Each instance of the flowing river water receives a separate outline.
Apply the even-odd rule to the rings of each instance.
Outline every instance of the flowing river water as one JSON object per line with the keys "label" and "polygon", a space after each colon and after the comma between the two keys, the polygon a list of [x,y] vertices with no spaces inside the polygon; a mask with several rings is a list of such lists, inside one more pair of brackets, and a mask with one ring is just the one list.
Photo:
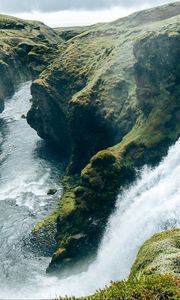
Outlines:
{"label": "flowing river water", "polygon": [[112,280],[118,280],[126,278],[130,271],[131,266],[142,243],[155,233],[169,228],[180,227],[180,139],[175,145],[171,147],[168,154],[156,168],[152,169],[146,167],[141,171],[141,175],[133,185],[123,191],[118,197],[115,211],[110,218],[95,260],[89,267],[87,271],[61,279],[56,276],[47,276],[45,270],[49,262],[49,258],[35,256],[23,248],[23,240],[31,231],[36,222],[51,211],[56,205],[55,197],[47,196],[47,190],[52,187],[58,188],[59,195],[62,189],[57,183],[63,168],[63,161],[58,160],[58,155],[46,148],[43,142],[21,117],[29,109],[30,83],[24,83],[13,97],[7,101],[5,110],[1,116],[1,126],[3,133],[1,138],[2,146],[2,152],[0,162],[1,171],[0,178],[0,299],[48,299],[58,296],[71,295],[80,296],[89,295],[99,288],[103,287]]}

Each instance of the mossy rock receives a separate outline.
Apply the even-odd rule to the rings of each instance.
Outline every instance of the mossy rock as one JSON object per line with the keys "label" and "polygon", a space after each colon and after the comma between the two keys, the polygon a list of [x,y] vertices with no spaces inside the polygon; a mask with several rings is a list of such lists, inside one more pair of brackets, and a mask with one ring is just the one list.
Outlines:
{"label": "mossy rock", "polygon": [[57,193],[57,189],[54,189],[52,188],[48,190],[47,195],[53,195]]}
{"label": "mossy rock", "polygon": [[102,167],[108,167],[108,165],[112,165],[114,162],[115,164],[116,158],[110,150],[105,150],[100,152],[99,151],[98,155],[94,156],[91,161],[92,166],[95,168]]}
{"label": "mossy rock", "polygon": [[138,253],[136,260],[132,267],[131,272],[131,276],[138,276],[142,274],[150,274],[155,272],[160,273],[169,273],[180,276],[180,229],[176,229],[172,230],[166,231],[156,234],[151,238],[147,241],[143,245]]}

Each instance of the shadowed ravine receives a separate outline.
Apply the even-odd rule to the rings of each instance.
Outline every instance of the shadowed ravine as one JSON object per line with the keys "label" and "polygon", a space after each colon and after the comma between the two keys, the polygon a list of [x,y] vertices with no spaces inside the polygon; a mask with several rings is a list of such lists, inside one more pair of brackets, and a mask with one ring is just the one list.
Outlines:
{"label": "shadowed ravine", "polygon": [[0,256],[0,298],[13,299],[47,299],[60,295],[88,295],[113,280],[119,280],[127,277],[138,250],[144,241],[155,233],[167,228],[180,227],[179,217],[180,213],[180,205],[179,201],[180,191],[179,185],[180,179],[180,140],[171,148],[167,157],[154,169],[144,168],[139,179],[128,190],[124,190],[118,198],[115,213],[111,216],[98,253],[97,259],[92,263],[87,271],[61,280],[56,277],[49,277],[44,273],[50,259],[44,258],[36,258],[23,249],[22,240],[31,230],[34,224],[56,206],[54,199],[46,195],[48,188],[52,187],[58,180],[62,167],[62,163],[58,161],[54,153],[50,153],[44,148],[43,143],[21,117],[28,109],[29,105],[28,101],[30,97],[29,90],[30,83],[25,83],[21,88],[6,104],[6,109],[2,115],[4,130],[2,149],[0,188],[0,204],[1,214],[0,219],[1,229],[0,241],[1,245]]}

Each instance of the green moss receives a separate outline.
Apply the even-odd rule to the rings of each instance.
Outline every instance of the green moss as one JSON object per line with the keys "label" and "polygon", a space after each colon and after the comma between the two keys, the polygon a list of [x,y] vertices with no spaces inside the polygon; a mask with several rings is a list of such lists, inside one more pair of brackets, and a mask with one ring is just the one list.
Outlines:
{"label": "green moss", "polygon": [[149,300],[162,299],[163,296],[166,299],[178,299],[179,289],[177,282],[171,275],[166,275],[162,276],[158,275],[154,275],[147,277],[133,278],[131,281],[131,279],[126,282],[113,283],[111,287],[97,293],[94,296],[86,297],[86,299],[115,299],[145,299]]}
{"label": "green moss", "polygon": [[52,224],[51,223],[57,222],[57,218],[60,216],[61,218],[65,218],[66,217],[71,213],[73,212],[75,205],[75,197],[73,191],[72,191],[74,187],[75,181],[75,180],[70,177],[66,176],[65,176],[63,181],[64,191],[63,195],[60,200],[58,208],[49,216],[35,225],[33,232],[35,233],[39,233],[39,232],[42,228],[44,232],[45,229],[46,231],[46,227],[50,228],[48,227]]}
{"label": "green moss", "polygon": [[110,150],[106,149],[108,150],[104,150],[100,152],[91,159],[91,163],[93,167],[97,168],[98,167],[107,167],[107,166],[112,164],[115,163],[116,159],[111,150],[109,149]]}
{"label": "green moss", "polygon": [[53,255],[54,258],[60,257],[64,256],[64,255],[66,251],[64,248],[58,248]]}
{"label": "green moss", "polygon": [[[46,247],[49,247],[49,241],[46,237],[52,236],[51,237],[54,243],[58,243],[56,242],[55,241],[55,237],[57,233],[57,221],[59,218],[62,220],[66,219],[68,216],[72,214],[75,209],[75,198],[74,193],[72,189],[75,185],[75,179],[67,176],[63,179],[64,191],[63,195],[60,200],[59,203],[58,207],[49,216],[43,220],[37,223],[34,228],[32,233],[33,235],[33,243],[37,244],[40,249],[42,243],[42,253],[46,252]],[[66,235],[66,228],[64,224],[63,234]],[[61,252],[57,252],[55,256],[56,257]],[[57,248],[60,249],[61,247]]]}
{"label": "green moss", "polygon": [[131,272],[131,276],[137,276],[143,273],[151,273],[155,272],[180,274],[180,266],[178,262],[180,254],[180,229],[175,229],[173,230],[165,231],[159,234],[155,234],[152,238],[145,242],[139,251],[137,258],[132,268]]}
{"label": "green moss", "polygon": [[133,300],[137,299],[152,300],[158,300],[165,299],[172,300],[179,299],[180,293],[180,288],[179,281],[171,275],[162,275],[152,274],[154,275],[147,276],[135,277],[128,280],[127,281],[113,282],[110,287],[106,287],[105,289],[98,291],[93,295],[88,297],[76,298],[74,297],[56,298],[56,300],[79,300],[121,300]]}
{"label": "green moss", "polygon": [[51,226],[51,224],[57,221],[57,216],[58,218],[59,213],[58,209],[53,212],[53,213],[43,220],[36,224],[33,230],[33,233],[36,234],[40,234],[41,229],[42,230],[45,231],[47,227],[49,229]]}
{"label": "green moss", "polygon": [[65,192],[63,195],[62,200],[61,198],[59,209],[59,214],[61,218],[66,217],[71,214],[74,210],[75,206],[75,196],[73,192]]}

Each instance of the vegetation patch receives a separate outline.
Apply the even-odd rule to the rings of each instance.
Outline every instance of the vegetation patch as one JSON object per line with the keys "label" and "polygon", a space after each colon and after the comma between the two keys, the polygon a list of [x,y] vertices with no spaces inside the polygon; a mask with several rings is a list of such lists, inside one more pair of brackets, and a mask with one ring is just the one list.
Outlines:
{"label": "vegetation patch", "polygon": [[138,276],[141,274],[146,273],[150,274],[155,272],[166,273],[170,273],[176,275],[176,276],[180,274],[180,266],[179,262],[180,252],[180,229],[175,229],[173,230],[165,231],[159,234],[155,234],[152,238],[145,242],[139,251],[137,258],[132,268],[131,273],[132,276]]}
{"label": "vegetation patch", "polygon": [[164,275],[154,274],[152,275],[129,278],[127,281],[113,282],[110,287],[106,287],[105,289],[98,291],[92,296],[77,298],[73,297],[58,298],[54,300],[107,300],[137,300],[143,299],[148,300],[174,300],[180,298],[180,284],[179,280],[171,275]]}

